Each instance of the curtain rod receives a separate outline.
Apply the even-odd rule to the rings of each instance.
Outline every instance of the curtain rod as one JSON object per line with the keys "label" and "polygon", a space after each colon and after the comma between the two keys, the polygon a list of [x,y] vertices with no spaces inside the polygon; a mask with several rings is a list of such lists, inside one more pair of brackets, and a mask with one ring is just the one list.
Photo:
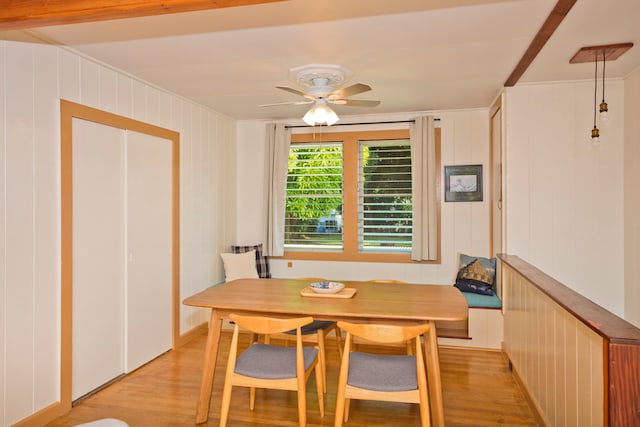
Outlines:
{"label": "curtain rod", "polygon": [[[350,123],[337,123],[330,126],[332,127],[340,126],[359,125],[385,124],[408,123],[415,123],[415,120],[401,120],[399,121],[388,121],[372,122]],[[301,125],[286,125],[285,127],[286,129],[295,128],[306,128],[315,127],[317,126]],[[440,118],[434,118],[434,121],[440,121]]]}

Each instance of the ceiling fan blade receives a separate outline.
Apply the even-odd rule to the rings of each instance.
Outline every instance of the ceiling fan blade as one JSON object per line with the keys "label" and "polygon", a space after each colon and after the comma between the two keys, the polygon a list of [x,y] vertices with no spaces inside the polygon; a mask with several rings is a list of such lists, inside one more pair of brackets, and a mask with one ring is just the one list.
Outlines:
{"label": "ceiling fan blade", "polygon": [[333,92],[329,95],[329,98],[345,98],[371,90],[371,87],[368,85],[360,83],[356,83],[356,84],[343,88],[337,90]]}
{"label": "ceiling fan blade", "polygon": [[303,92],[299,90],[293,88],[281,86],[276,86],[276,88],[292,93],[300,96],[307,97],[307,95]]}
{"label": "ceiling fan blade", "polygon": [[258,105],[260,107],[281,106],[284,105],[299,105],[310,104],[314,102],[315,101],[309,100],[307,101],[295,101],[283,102],[266,104]]}
{"label": "ceiling fan blade", "polygon": [[337,105],[342,105],[356,107],[374,107],[379,105],[381,101],[373,100],[360,100],[340,99],[336,99],[338,100],[328,101]]}

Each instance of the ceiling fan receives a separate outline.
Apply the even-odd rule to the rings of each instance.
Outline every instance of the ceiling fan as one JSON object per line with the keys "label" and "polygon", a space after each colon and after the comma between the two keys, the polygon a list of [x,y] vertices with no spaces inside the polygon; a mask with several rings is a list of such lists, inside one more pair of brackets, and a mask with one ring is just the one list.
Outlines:
{"label": "ceiling fan", "polygon": [[301,90],[285,86],[276,86],[276,88],[304,97],[304,100],[259,105],[262,107],[284,105],[295,105],[314,104],[312,108],[306,113],[303,119],[306,123],[312,126],[318,124],[332,125],[339,120],[338,116],[327,104],[332,104],[359,107],[376,107],[381,101],[348,99],[351,96],[369,91],[371,88],[368,84],[358,83],[342,88],[341,86],[351,74],[349,70],[339,65],[323,64],[312,64],[289,69],[290,78],[305,89]]}

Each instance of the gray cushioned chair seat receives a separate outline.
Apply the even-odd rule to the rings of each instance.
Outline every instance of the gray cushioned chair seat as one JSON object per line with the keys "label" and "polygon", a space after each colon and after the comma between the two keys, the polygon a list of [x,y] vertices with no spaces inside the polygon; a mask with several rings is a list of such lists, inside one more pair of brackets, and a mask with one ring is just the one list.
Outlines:
{"label": "gray cushioned chair seat", "polygon": [[407,355],[386,355],[357,352],[350,353],[350,362],[347,382],[349,385],[370,390],[381,391],[397,391],[416,390],[418,386],[417,383],[417,375],[416,360],[415,356]]}
{"label": "gray cushioned chair seat", "polygon": [[[238,374],[255,378],[270,379],[279,379],[296,377],[296,347],[285,347],[263,344],[253,344],[238,357],[236,363],[235,372]],[[304,347],[303,351],[305,370],[307,370],[317,356],[318,350],[313,347]]]}
{"label": "gray cushioned chair seat", "polygon": [[[318,330],[322,330],[327,328],[335,322],[329,321],[314,321],[309,324],[302,327],[301,330],[302,335],[315,334]],[[285,332],[286,334],[295,335],[297,330],[290,330]]]}

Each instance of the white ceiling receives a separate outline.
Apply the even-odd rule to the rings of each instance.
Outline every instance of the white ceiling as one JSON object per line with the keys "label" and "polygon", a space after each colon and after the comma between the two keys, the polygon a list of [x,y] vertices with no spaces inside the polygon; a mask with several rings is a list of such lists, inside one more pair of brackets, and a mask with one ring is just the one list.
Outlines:
{"label": "white ceiling", "polygon": [[[381,100],[376,108],[333,107],[340,116],[365,114],[474,108],[490,106],[555,4],[556,0],[293,0],[283,2],[150,17],[31,29],[31,34],[67,46],[135,76],[200,103],[236,119],[283,119],[301,117],[309,106],[257,107],[262,104],[302,100],[295,95],[276,89],[275,85],[296,86],[288,78],[288,68],[314,63],[343,65],[352,71],[354,76],[345,85],[360,82],[371,85],[373,90],[352,98]],[[633,41],[635,46],[620,58],[607,64],[607,77],[622,78],[640,65],[640,0],[579,0],[521,79],[520,83],[566,80],[592,79],[594,63],[568,64],[580,47]]]}

